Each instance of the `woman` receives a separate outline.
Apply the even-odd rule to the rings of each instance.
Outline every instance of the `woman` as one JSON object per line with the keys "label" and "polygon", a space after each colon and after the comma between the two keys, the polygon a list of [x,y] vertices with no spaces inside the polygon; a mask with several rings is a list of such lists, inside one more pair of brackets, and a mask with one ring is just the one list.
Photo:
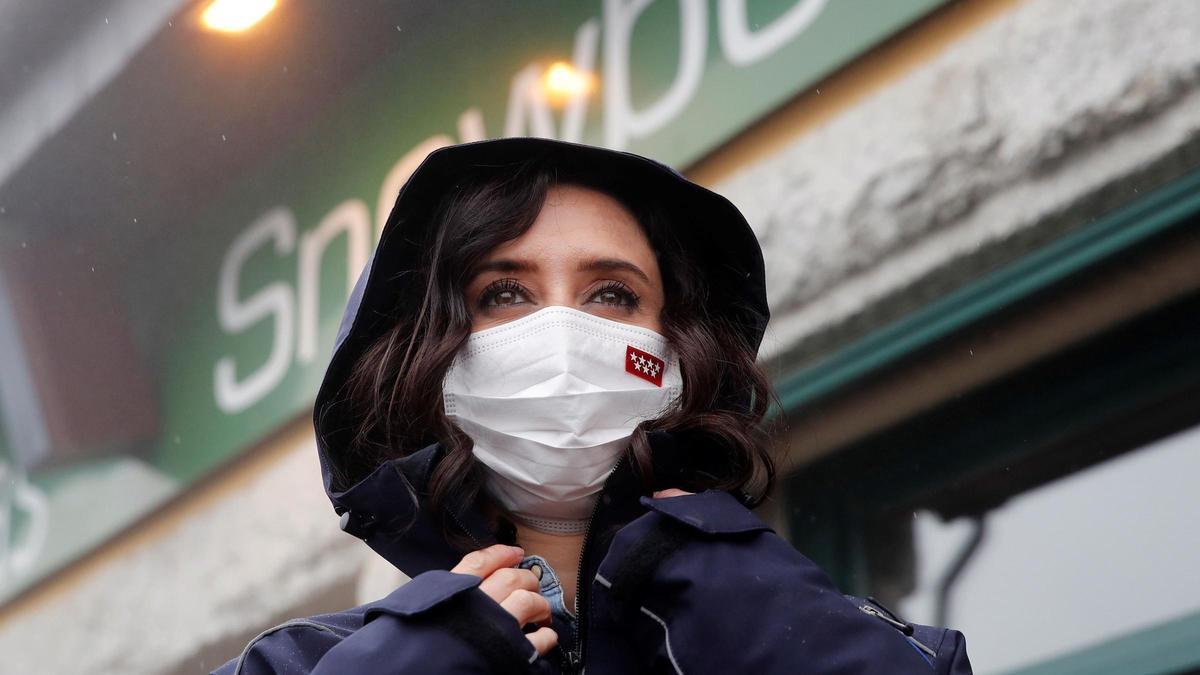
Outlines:
{"label": "woman", "polygon": [[431,153],[400,192],[375,253],[351,297],[313,413],[325,486],[343,526],[413,579],[379,601],[343,612],[284,623],[258,636],[219,673],[580,673],[820,673],[970,673],[960,632],[907,625],[879,607],[842,596],[823,573],[750,512],[768,493],[775,476],[762,425],[771,393],[754,359],[768,318],[761,251],[745,220],[731,203],[660,164],[632,154],[538,138],[509,138],[447,147]]}

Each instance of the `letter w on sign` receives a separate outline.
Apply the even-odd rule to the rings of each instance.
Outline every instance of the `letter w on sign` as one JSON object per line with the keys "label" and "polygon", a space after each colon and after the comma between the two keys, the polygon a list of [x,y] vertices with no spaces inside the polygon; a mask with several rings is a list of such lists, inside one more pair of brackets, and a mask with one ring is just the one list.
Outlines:
{"label": "letter w on sign", "polygon": [[627,346],[625,368],[627,372],[650,382],[660,387],[662,386],[663,371],[665,367],[665,361],[632,346]]}

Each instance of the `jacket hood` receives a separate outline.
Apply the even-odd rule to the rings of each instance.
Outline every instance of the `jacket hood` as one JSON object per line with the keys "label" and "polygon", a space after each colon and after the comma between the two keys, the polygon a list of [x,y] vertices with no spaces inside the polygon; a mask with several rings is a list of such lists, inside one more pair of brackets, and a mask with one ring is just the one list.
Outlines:
{"label": "jacket hood", "polygon": [[[410,527],[421,518],[415,503],[440,449],[435,445],[405,458],[386,462],[345,490],[334,484],[333,471],[346,447],[350,421],[343,418],[342,407],[332,405],[360,355],[390,327],[388,319],[415,270],[422,265],[433,233],[433,213],[446,193],[467,174],[506,173],[515,163],[538,157],[559,166],[620,178],[619,185],[628,186],[627,199],[659,199],[685,246],[698,256],[707,272],[716,313],[729,317],[740,327],[747,343],[757,350],[770,314],[766,301],[763,259],[759,243],[740,211],[724,197],[690,181],[667,165],[632,153],[542,138],[513,137],[446,146],[430,153],[401,188],[372,255],[353,288],[336,336],[333,354],[314,403],[313,419],[325,489],[346,530],[361,538],[407,573],[445,562],[437,559],[399,564],[396,550],[382,551],[372,532]],[[463,523],[466,530],[486,536],[481,523]]]}

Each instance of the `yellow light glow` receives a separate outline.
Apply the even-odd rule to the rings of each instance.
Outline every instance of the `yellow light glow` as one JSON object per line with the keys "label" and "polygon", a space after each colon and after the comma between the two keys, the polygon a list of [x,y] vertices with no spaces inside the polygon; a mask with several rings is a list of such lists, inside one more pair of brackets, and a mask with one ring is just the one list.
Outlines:
{"label": "yellow light glow", "polygon": [[590,73],[576,69],[571,64],[560,61],[552,64],[547,70],[543,79],[543,89],[549,99],[559,101],[569,99],[589,93],[592,89],[594,79]]}
{"label": "yellow light glow", "polygon": [[238,32],[246,30],[257,23],[267,14],[275,8],[278,0],[214,0],[203,12],[201,18],[204,25],[210,29],[227,32]]}

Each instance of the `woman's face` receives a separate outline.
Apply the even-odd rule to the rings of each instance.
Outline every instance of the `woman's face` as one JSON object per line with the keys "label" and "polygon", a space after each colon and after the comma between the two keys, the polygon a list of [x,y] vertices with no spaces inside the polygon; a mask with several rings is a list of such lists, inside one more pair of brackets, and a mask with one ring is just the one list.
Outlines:
{"label": "woman's face", "polygon": [[508,322],[549,306],[566,306],[612,320],[638,325],[661,333],[660,316],[664,300],[661,273],[647,237],[631,213],[612,197],[594,190],[571,185],[550,187],[544,206],[532,226],[522,236],[498,246],[485,257],[465,289],[465,300],[472,314],[472,332]]}

